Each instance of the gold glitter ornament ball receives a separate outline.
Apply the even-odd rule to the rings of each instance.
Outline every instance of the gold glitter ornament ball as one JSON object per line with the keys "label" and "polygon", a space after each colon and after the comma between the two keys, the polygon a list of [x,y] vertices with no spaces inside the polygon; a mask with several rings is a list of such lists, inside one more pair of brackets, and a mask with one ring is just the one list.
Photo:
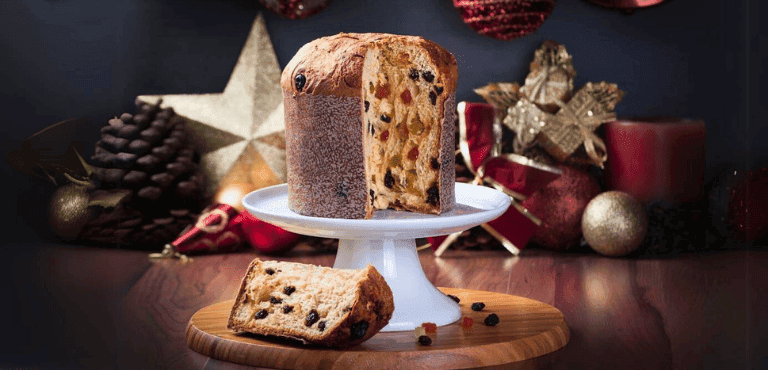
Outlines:
{"label": "gold glitter ornament ball", "polygon": [[648,222],[644,207],[629,194],[618,191],[610,191],[599,194],[589,202],[582,216],[582,230],[584,237],[593,250],[603,255],[613,257],[626,255],[636,250],[642,243],[647,232]]}
{"label": "gold glitter ornament ball", "polygon": [[50,225],[52,229],[57,235],[66,240],[72,240],[78,237],[86,223],[92,219],[95,215],[95,210],[88,206],[90,194],[88,187],[75,184],[68,184],[59,187],[54,193],[50,202],[48,216]]}

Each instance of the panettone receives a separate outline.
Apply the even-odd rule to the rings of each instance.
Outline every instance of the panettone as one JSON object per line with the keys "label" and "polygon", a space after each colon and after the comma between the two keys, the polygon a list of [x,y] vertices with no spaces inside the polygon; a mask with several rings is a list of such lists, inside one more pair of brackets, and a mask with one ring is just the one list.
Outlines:
{"label": "panettone", "polygon": [[375,209],[395,209],[437,214],[450,210],[455,203],[454,186],[455,179],[454,156],[455,93],[458,73],[456,60],[449,52],[435,43],[419,37],[384,34],[342,34],[313,40],[301,48],[283,71],[281,83],[284,95],[286,128],[286,152],[289,208],[302,215],[341,218],[370,218]]}

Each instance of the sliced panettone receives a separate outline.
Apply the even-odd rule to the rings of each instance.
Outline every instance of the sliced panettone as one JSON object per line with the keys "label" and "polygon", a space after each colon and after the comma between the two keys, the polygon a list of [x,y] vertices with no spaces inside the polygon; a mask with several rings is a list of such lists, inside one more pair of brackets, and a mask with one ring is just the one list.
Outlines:
{"label": "sliced panettone", "polygon": [[228,328],[236,331],[293,338],[330,347],[349,347],[363,342],[373,336],[389,322],[394,309],[392,292],[384,279],[372,265],[358,270],[337,269],[291,262],[263,261],[256,259],[250,265],[244,277],[229,319]]}

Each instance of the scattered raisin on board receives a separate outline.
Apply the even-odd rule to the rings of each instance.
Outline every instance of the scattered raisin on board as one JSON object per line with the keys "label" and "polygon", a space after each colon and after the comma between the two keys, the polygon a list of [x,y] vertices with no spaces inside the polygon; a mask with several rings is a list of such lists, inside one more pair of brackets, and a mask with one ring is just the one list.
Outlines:
{"label": "scattered raisin on board", "polygon": [[472,302],[471,309],[474,311],[481,311],[484,309],[485,305],[483,302],[474,302],[473,304]]}
{"label": "scattered raisin on board", "polygon": [[497,325],[500,321],[499,316],[494,313],[493,313],[489,315],[484,319],[484,324],[487,326],[493,326]]}

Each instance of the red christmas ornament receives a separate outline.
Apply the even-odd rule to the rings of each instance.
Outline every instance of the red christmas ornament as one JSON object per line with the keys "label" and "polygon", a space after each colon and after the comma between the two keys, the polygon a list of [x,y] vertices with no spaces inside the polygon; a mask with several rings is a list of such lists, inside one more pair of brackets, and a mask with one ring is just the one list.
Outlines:
{"label": "red christmas ornament", "polygon": [[330,0],[259,0],[261,4],[271,11],[286,18],[295,20],[298,19],[303,19],[315,14],[329,6]]}
{"label": "red christmas ornament", "polygon": [[453,0],[454,5],[460,12],[465,24],[469,25],[473,29],[483,35],[505,41],[528,35],[540,27],[553,10],[556,0]]}
{"label": "red christmas ornament", "polygon": [[205,209],[199,217],[195,225],[190,228],[185,229],[178,238],[171,243],[176,252],[187,254],[187,253],[208,252],[221,252],[234,250],[241,246],[243,241],[238,210],[231,206],[224,204],[219,204]]}
{"label": "red christmas ornament", "polygon": [[293,248],[300,237],[300,235],[287,231],[279,227],[260,220],[248,212],[243,210],[240,215],[242,218],[242,228],[245,238],[253,248],[264,254],[277,254],[285,252]]}
{"label": "red christmas ornament", "polygon": [[581,236],[581,221],[583,212],[590,200],[600,193],[601,189],[596,180],[589,174],[569,165],[558,165],[562,172],[561,176],[536,192],[523,202],[522,206],[541,219],[541,224],[532,237],[532,241],[546,248],[556,250],[565,250],[578,244]]}
{"label": "red christmas ornament", "polygon": [[246,240],[254,249],[266,254],[275,254],[286,251],[294,246],[300,237],[281,228],[262,221],[258,219],[246,211],[239,211],[234,207],[227,204],[216,204],[206,208],[198,218],[196,223],[186,229],[172,242],[165,245],[163,252],[150,254],[150,258],[156,259],[169,258],[179,258],[186,262],[186,255],[190,254],[231,251],[240,248]]}
{"label": "red christmas ornament", "polygon": [[729,191],[728,198],[728,223],[734,226],[739,236],[746,242],[753,242],[768,234],[768,191],[764,191],[768,188],[768,167],[762,167],[736,179],[736,185]]}

